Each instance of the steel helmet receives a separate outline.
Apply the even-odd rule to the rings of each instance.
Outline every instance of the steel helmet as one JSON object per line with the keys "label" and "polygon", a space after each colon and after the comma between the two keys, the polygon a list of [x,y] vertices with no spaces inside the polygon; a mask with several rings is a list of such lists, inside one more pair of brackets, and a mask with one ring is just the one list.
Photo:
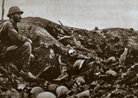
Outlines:
{"label": "steel helmet", "polygon": [[65,86],[59,86],[58,88],[57,86],[56,93],[58,97],[65,95],[69,90],[66,86]]}
{"label": "steel helmet", "polygon": [[49,92],[42,92],[41,94],[40,92],[36,98],[56,98],[56,97],[53,93]]}
{"label": "steel helmet", "polygon": [[75,82],[79,85],[85,84],[86,82],[84,78],[80,76],[81,77],[77,77],[75,80]]}
{"label": "steel helmet", "polygon": [[52,92],[55,92],[57,87],[57,85],[55,84],[52,84],[48,85],[48,90]]}
{"label": "steel helmet", "polygon": [[44,92],[44,89],[38,86],[34,87],[31,89],[32,96],[35,98],[36,98],[39,93]]}
{"label": "steel helmet", "polygon": [[113,56],[108,59],[110,63],[111,62],[113,63],[117,62],[117,59]]}
{"label": "steel helmet", "polygon": [[73,66],[73,69],[76,70],[80,70],[81,69],[83,65],[85,60],[79,60],[75,61],[75,62]]}
{"label": "steel helmet", "polygon": [[75,98],[91,98],[89,97],[90,95],[90,91],[88,90],[84,90],[86,91],[83,91],[79,93],[76,95],[75,94]]}
{"label": "steel helmet", "polygon": [[22,12],[19,7],[15,6],[12,6],[9,10],[8,15],[7,13],[8,18],[10,15],[15,13],[19,13],[23,14],[23,10]]}

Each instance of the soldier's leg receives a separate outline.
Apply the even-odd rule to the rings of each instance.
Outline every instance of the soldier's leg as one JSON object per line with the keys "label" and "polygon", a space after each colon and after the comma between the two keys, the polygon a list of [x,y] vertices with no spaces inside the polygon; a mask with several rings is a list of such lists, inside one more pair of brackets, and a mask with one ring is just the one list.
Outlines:
{"label": "soldier's leg", "polygon": [[22,64],[22,69],[20,73],[22,73],[20,74],[26,77],[27,75],[27,78],[34,79],[36,79],[36,77],[29,71],[30,65],[31,56],[32,48],[31,44],[29,42],[25,42],[20,48],[22,49],[18,52],[21,52],[22,56],[21,60],[23,63],[22,62],[23,66]]}
{"label": "soldier's leg", "polygon": [[29,69],[30,67],[30,61],[31,57],[32,47],[30,43],[28,42],[26,42],[21,45],[19,46],[18,47],[14,52],[15,52],[14,57],[16,58],[17,62],[18,65],[17,65],[20,71],[20,73],[22,76],[23,77],[26,79],[33,79],[33,80],[37,78],[31,73]]}
{"label": "soldier's leg", "polygon": [[31,44],[28,42],[26,42],[21,45],[17,46],[17,48],[13,50],[11,50],[7,52],[6,53],[4,57],[6,58],[3,58],[7,60],[6,61],[10,62],[16,65],[18,69],[20,76],[21,74],[24,79],[32,79],[30,80],[34,79],[33,80],[35,79],[36,81],[36,77],[30,72],[29,73],[30,63],[32,49]]}
{"label": "soldier's leg", "polygon": [[[4,56],[3,60],[4,59],[3,61],[7,62],[11,62],[15,64],[15,66],[16,64],[18,68],[19,66],[19,69],[25,68],[29,68],[30,61],[31,57],[32,48],[30,43],[28,42],[26,42],[21,45],[17,46],[13,45],[14,46],[10,46],[7,48],[9,49],[9,47],[13,47],[13,48],[9,50],[5,52]],[[14,48],[15,47],[17,48]]]}
{"label": "soldier's leg", "polygon": [[31,57],[32,47],[30,43],[29,42],[25,42],[21,47],[22,49],[21,54],[22,52],[22,59],[21,59],[23,63],[23,69],[29,69],[30,65],[30,61]]}

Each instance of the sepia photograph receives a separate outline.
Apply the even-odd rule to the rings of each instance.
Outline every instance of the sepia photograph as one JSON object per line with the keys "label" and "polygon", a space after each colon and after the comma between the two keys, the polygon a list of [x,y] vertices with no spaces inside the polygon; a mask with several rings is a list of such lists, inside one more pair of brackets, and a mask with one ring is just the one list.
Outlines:
{"label": "sepia photograph", "polygon": [[138,5],[137,0],[0,0],[0,98],[138,98]]}

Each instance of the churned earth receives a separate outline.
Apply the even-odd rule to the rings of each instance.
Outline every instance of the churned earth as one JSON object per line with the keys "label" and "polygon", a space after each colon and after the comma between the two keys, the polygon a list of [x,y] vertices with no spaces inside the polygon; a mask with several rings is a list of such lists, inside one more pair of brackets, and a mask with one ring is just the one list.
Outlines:
{"label": "churned earth", "polygon": [[[33,81],[29,82],[24,80],[7,67],[6,64],[1,63],[0,82],[0,95],[3,98],[7,98],[7,96],[14,98],[30,98],[31,94],[30,92],[33,87],[38,86],[42,87],[46,91],[50,91],[56,95],[58,95],[55,91],[51,91],[48,87],[48,85],[54,84],[58,86],[63,85],[69,88],[69,92],[59,97],[63,98],[67,97],[68,98],[83,98],[113,98],[111,97],[120,98],[124,98],[122,97],[128,98],[132,97],[133,98],[138,98],[138,89],[137,91],[138,83],[138,63],[137,65],[138,59],[138,31],[131,28],[110,28],[100,29],[96,26],[93,30],[89,30],[71,27],[65,26],[62,24],[58,24],[46,19],[44,19],[37,17],[27,17],[22,19],[22,20],[18,25],[20,33],[25,36],[31,39],[33,43],[32,44],[33,53],[35,58],[31,63],[30,71],[36,75],[42,73],[44,74],[40,77],[44,79],[44,81],[38,81],[40,82]],[[74,82],[76,77],[83,76],[81,77],[86,77],[85,75],[79,74],[71,76],[69,81],[66,81],[58,83],[51,81],[56,78],[61,74],[60,71],[58,57],[57,55],[63,51],[67,51],[72,48],[75,49],[78,54],[82,54],[88,57],[94,58],[94,62],[100,59],[99,63],[97,63],[90,68],[94,71],[91,71],[91,74],[87,74],[90,79],[85,80],[85,85],[74,86]],[[112,62],[106,63],[101,63],[111,57],[117,59],[115,66]],[[89,88],[89,92],[84,96],[80,96],[78,93],[82,92],[87,90]],[[53,67],[45,74],[44,70],[48,65]],[[129,49],[126,54],[125,49]],[[71,58],[72,57],[67,57],[63,59]],[[72,64],[69,60],[67,63]],[[89,70],[86,70],[86,74]]]}

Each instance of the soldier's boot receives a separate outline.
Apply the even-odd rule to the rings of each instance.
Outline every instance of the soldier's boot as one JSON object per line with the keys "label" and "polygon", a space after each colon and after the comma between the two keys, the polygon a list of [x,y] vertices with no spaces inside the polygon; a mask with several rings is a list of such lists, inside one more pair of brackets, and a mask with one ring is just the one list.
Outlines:
{"label": "soldier's boot", "polygon": [[57,78],[52,81],[58,82],[63,81],[67,81],[69,78],[69,74],[67,72],[67,67],[65,66],[61,66],[61,75]]}
{"label": "soldier's boot", "polygon": [[29,70],[30,66],[29,62],[28,64],[24,64],[22,70],[21,69],[20,74],[26,81],[29,80],[36,80],[38,78],[32,74]]}
{"label": "soldier's boot", "polygon": [[21,70],[20,73],[20,74],[22,77],[23,78],[27,81],[33,81],[37,79],[38,78],[31,73],[32,72],[26,71]]}

